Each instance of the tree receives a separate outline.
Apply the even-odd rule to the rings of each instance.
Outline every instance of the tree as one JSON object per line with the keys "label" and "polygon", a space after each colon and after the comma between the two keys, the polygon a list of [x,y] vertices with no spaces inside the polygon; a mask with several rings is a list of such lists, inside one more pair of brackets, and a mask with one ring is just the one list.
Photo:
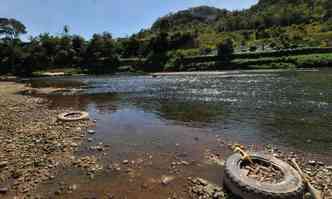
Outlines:
{"label": "tree", "polygon": [[232,39],[228,38],[226,39],[217,45],[218,55],[219,56],[221,61],[224,62],[230,62],[231,58],[232,60],[232,55],[234,52],[234,43]]}
{"label": "tree", "polygon": [[24,34],[27,32],[25,27],[24,24],[17,20],[16,19],[0,18],[0,36],[3,35],[4,35],[11,38],[12,39],[17,38],[20,34]]}
{"label": "tree", "polygon": [[332,1],[328,0],[327,0],[324,6],[326,10],[326,12],[324,16],[325,21],[326,20],[328,20],[332,19]]}
{"label": "tree", "polygon": [[140,56],[140,50],[141,42],[136,38],[132,36],[133,37],[123,39],[118,42],[118,45],[119,43],[121,49],[120,52],[123,58],[124,57],[128,58],[131,57],[136,57]]}
{"label": "tree", "polygon": [[116,55],[115,43],[113,39],[111,34],[107,32],[105,32],[101,34],[94,34],[92,38],[88,44],[87,49],[85,56],[85,61],[84,61],[87,68],[84,69],[87,69],[90,73],[101,74],[106,73],[115,72],[118,67],[119,63],[119,60],[117,54]]}
{"label": "tree", "polygon": [[20,44],[20,40],[18,38],[20,34],[25,34],[26,32],[26,27],[19,21],[15,19],[1,18],[0,19],[0,36],[3,35],[7,38],[9,39],[5,40],[7,39],[4,40],[8,47],[8,63],[12,66],[14,66],[16,61],[19,56],[23,54],[21,50],[16,44]]}
{"label": "tree", "polygon": [[69,25],[64,25],[63,29],[63,33],[64,35],[68,35],[70,31],[70,29]]}

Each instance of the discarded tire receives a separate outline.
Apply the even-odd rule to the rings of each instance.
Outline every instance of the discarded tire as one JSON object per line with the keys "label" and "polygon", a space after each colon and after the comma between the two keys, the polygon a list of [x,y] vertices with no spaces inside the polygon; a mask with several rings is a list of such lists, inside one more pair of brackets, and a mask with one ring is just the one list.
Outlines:
{"label": "discarded tire", "polygon": [[285,162],[273,157],[273,156],[260,153],[253,153],[249,154],[254,162],[263,162],[267,164],[271,164],[278,169],[283,173],[283,177],[280,182],[276,183],[272,183],[260,182],[246,175],[241,168],[246,161],[242,160],[240,154],[235,154],[229,157],[225,163],[224,176],[224,183],[227,188],[235,195],[240,197],[244,199],[302,199],[304,192],[304,184],[301,177],[297,171]]}
{"label": "discarded tire", "polygon": [[89,118],[89,114],[87,112],[79,111],[73,111],[71,112],[66,112],[58,115],[58,119],[61,121],[72,121],[85,120]]}

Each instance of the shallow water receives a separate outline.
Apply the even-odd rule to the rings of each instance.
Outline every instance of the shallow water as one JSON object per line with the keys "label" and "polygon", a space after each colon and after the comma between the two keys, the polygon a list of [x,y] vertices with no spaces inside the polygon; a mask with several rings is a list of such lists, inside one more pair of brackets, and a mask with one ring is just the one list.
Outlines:
{"label": "shallow water", "polygon": [[[60,179],[79,183],[81,187],[80,192],[73,195],[80,199],[83,193],[89,194],[93,193],[100,197],[110,192],[123,192],[120,196],[131,198],[155,198],[156,193],[166,196],[180,184],[184,184],[186,176],[191,176],[198,173],[202,177],[208,178],[216,183],[220,183],[220,168],[203,164],[204,154],[207,150],[211,150],[223,156],[225,147],[216,141],[216,137],[226,141],[257,145],[271,144],[310,154],[318,154],[328,158],[332,151],[332,69],[323,69],[319,71],[246,71],[198,74],[161,75],[156,77],[148,76],[120,76],[44,78],[37,79],[30,81],[34,87],[41,87],[51,85],[72,88],[82,88],[81,92],[76,95],[53,95],[49,97],[51,107],[62,106],[82,110],[87,110],[96,122],[96,134],[92,136],[94,141],[83,146],[80,153],[84,154],[89,153],[89,146],[102,142],[111,145],[111,151],[101,158],[106,165],[128,159],[153,156],[153,164],[137,170],[137,175],[133,178],[123,174],[102,174],[92,182],[86,182],[85,178],[80,177],[73,172],[64,173]],[[145,192],[139,188],[145,182],[150,183],[150,179],[157,179],[163,174],[167,173],[171,162],[178,159],[183,159],[198,163],[181,171],[181,178],[171,186],[166,188],[158,188]]]}
{"label": "shallow water", "polygon": [[[89,111],[93,118],[98,120],[97,131],[103,131],[97,135],[106,140],[110,137],[104,130],[110,128],[118,130],[125,126],[139,131],[144,131],[143,135],[150,136],[162,136],[145,129],[146,126],[169,128],[176,125],[186,128],[194,127],[206,131],[246,143],[265,143],[289,146],[312,152],[324,153],[332,151],[332,70],[327,69],[319,71],[304,71],[250,72],[246,71],[235,73],[193,75],[161,76],[154,78],[150,76],[88,77],[75,77],[57,78],[36,80],[33,85],[41,84],[47,82],[56,85],[60,83],[65,86],[83,88],[84,92],[77,96],[55,96],[51,97],[54,106],[73,106],[78,109],[85,109]],[[164,142],[172,142],[171,137],[162,140]]]}

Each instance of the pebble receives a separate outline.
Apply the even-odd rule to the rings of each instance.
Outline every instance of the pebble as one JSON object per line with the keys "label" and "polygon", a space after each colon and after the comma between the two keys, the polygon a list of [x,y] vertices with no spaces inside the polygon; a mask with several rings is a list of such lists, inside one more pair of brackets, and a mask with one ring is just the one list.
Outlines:
{"label": "pebble", "polygon": [[311,165],[315,165],[316,163],[317,162],[313,160],[309,160],[308,163]]}
{"label": "pebble", "polygon": [[172,182],[175,178],[174,176],[162,176],[161,178],[161,182],[163,185],[167,185]]}
{"label": "pebble", "polygon": [[123,160],[122,164],[123,163],[124,164],[128,164],[129,162],[129,160]]}
{"label": "pebble", "polygon": [[77,190],[77,186],[78,185],[74,184],[72,185],[68,188],[70,191],[74,191]]}
{"label": "pebble", "polygon": [[201,178],[197,178],[197,180],[200,184],[204,186],[208,185],[208,182],[205,180]]}
{"label": "pebble", "polygon": [[101,151],[103,151],[104,150],[102,146],[96,146],[96,150]]}
{"label": "pebble", "polygon": [[0,187],[0,194],[6,194],[8,192],[8,188],[4,187]]}
{"label": "pebble", "polygon": [[0,164],[0,168],[6,167],[8,165],[8,161],[1,161]]}
{"label": "pebble", "polygon": [[318,161],[317,164],[321,166],[324,166],[324,163],[322,161]]}
{"label": "pebble", "polygon": [[87,133],[90,134],[95,134],[97,132],[94,130],[89,129],[88,131],[87,129]]}
{"label": "pebble", "polygon": [[74,147],[78,147],[78,144],[76,143],[71,143],[71,146]]}

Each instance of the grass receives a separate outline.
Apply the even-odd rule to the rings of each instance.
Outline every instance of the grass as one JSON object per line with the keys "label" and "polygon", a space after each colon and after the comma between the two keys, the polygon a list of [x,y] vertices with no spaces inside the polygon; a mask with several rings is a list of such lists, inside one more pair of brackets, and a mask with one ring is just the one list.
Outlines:
{"label": "grass", "polygon": [[256,59],[240,59],[232,60],[234,61],[232,62],[240,67],[248,66],[246,67],[261,69],[259,68],[267,69],[269,68],[274,69],[281,68],[279,69],[290,68],[315,67],[325,67],[332,66],[332,53],[328,53],[328,54],[325,53],[323,54],[300,55],[293,56],[275,57],[277,58],[269,57],[262,58]]}
{"label": "grass", "polygon": [[41,70],[33,72],[33,76],[37,76],[35,77],[42,76],[48,76],[46,75],[44,74],[46,73],[64,73],[65,76],[77,75],[81,74],[85,74],[84,71],[83,71],[79,68],[56,68],[58,69]]}

